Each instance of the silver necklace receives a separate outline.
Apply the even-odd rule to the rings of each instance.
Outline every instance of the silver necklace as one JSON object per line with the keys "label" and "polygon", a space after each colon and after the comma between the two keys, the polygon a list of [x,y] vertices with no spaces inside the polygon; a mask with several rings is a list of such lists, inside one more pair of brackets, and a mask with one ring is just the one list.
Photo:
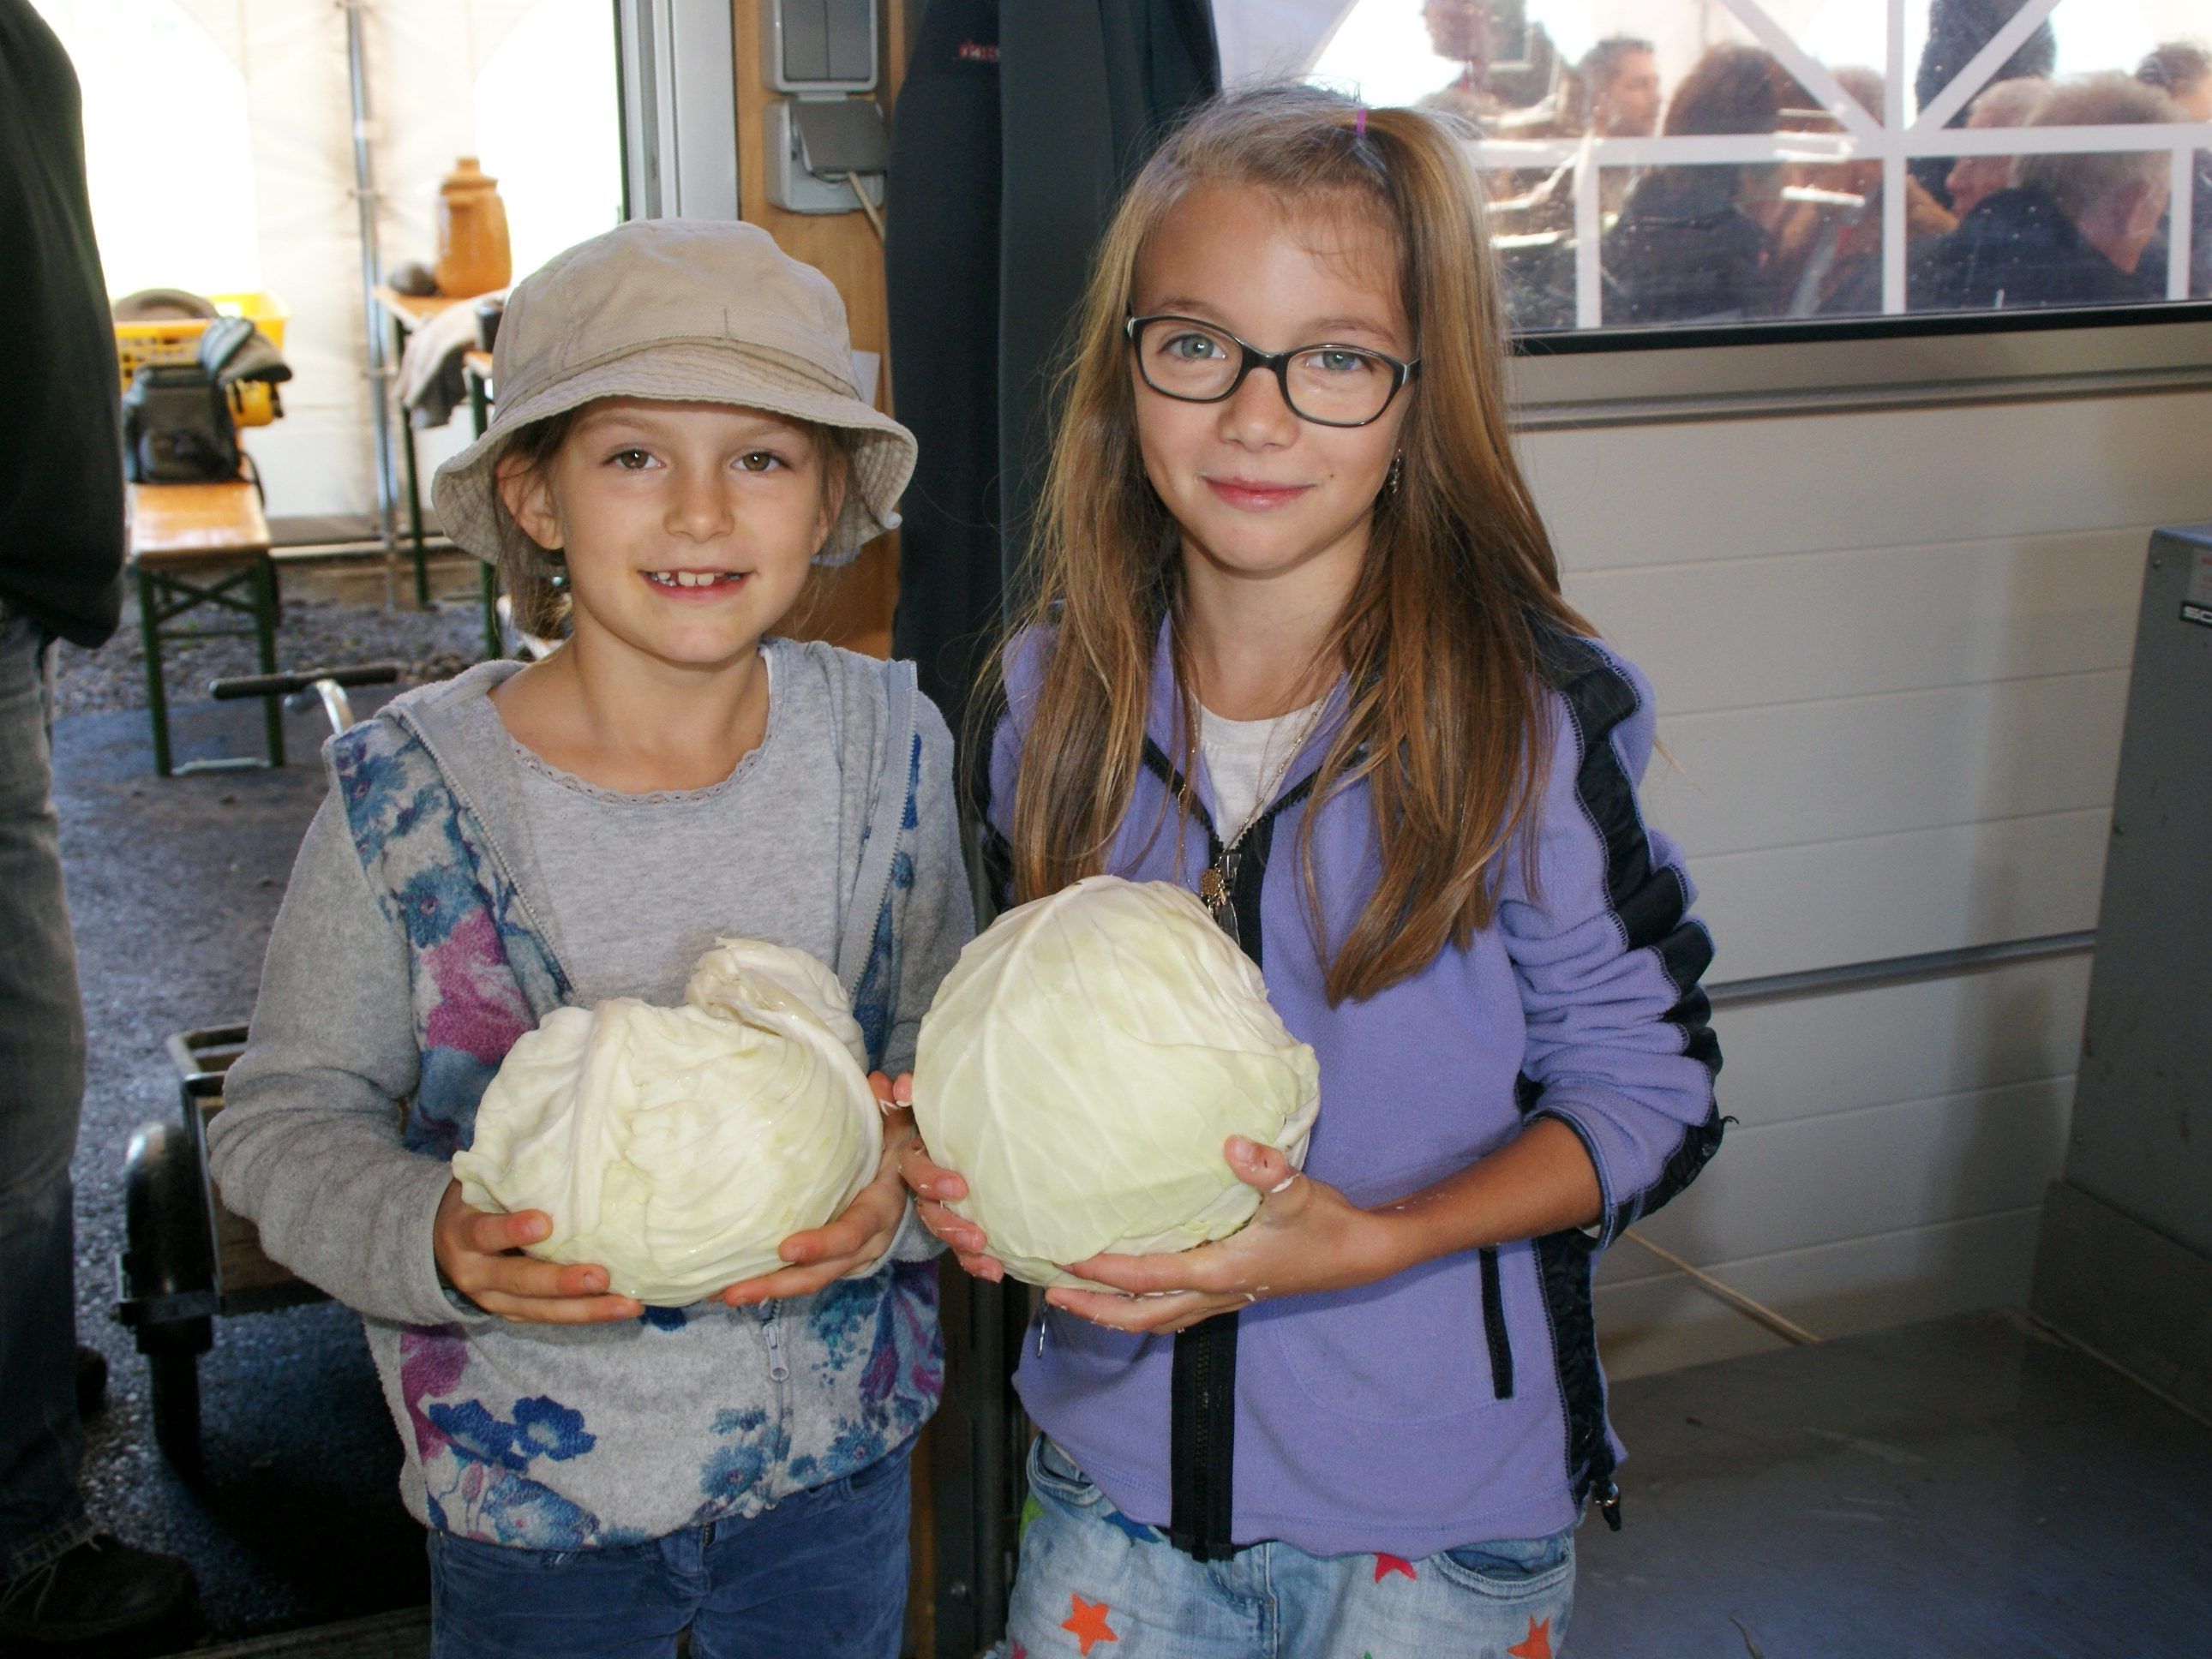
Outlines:
{"label": "silver necklace", "polygon": [[1224,842],[1218,857],[1200,872],[1196,891],[1216,922],[1233,939],[1239,939],[1239,923],[1232,896],[1241,843],[1270,809],[1275,792],[1310,738],[1328,697],[1316,701],[1281,760],[1258,790],[1252,810],[1237,830]]}

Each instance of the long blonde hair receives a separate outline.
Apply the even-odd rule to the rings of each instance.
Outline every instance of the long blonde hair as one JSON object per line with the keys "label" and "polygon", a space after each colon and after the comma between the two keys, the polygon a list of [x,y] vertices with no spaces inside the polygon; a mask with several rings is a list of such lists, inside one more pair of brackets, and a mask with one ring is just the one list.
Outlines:
{"label": "long blonde hair", "polygon": [[[1545,750],[1539,634],[1590,631],[1560,595],[1556,559],[1511,450],[1504,410],[1504,313],[1474,172],[1448,119],[1411,109],[1368,109],[1310,87],[1274,87],[1222,96],[1202,106],[1149,161],[1120,204],[1097,257],[1057,400],[1061,410],[1038,514],[1026,609],[1012,631],[1042,628],[1053,641],[1028,719],[1012,815],[1012,875],[1018,900],[1045,895],[1101,868],[1142,768],[1151,669],[1158,629],[1182,603],[1178,529],[1148,482],[1136,442],[1133,377],[1123,326],[1144,243],[1184,193],[1200,182],[1261,190],[1295,212],[1310,204],[1372,216],[1392,239],[1421,366],[1401,428],[1401,481],[1378,498],[1365,562],[1323,652],[1341,659],[1348,676],[1348,713],[1322,761],[1298,839],[1309,924],[1325,954],[1310,838],[1320,804],[1363,781],[1370,791],[1381,866],[1373,892],[1330,957],[1325,985],[1331,1001],[1365,998],[1423,969],[1449,942],[1462,947],[1494,916],[1500,856],[1528,824]],[[1197,741],[1195,698],[1184,696],[1182,767],[1188,776]],[[1177,683],[1192,680],[1177,629]]]}

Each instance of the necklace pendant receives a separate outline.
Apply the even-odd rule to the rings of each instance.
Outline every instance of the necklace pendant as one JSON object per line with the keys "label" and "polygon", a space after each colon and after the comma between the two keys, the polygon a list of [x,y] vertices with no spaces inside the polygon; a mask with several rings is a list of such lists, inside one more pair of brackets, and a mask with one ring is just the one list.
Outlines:
{"label": "necklace pendant", "polygon": [[[1233,941],[1239,939],[1238,917],[1231,895],[1230,878],[1221,866],[1209,866],[1201,872],[1198,885],[1198,894],[1211,913],[1213,920]],[[1234,857],[1234,854],[1224,855],[1223,866],[1229,865]]]}

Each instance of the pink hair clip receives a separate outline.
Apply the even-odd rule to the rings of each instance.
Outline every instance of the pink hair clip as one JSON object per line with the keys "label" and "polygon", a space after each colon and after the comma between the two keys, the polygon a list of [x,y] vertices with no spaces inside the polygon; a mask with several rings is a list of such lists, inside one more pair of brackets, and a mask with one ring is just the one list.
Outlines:
{"label": "pink hair clip", "polygon": [[1355,115],[1354,130],[1356,138],[1364,138],[1366,132],[1368,110],[1366,106],[1362,106],[1358,108]]}

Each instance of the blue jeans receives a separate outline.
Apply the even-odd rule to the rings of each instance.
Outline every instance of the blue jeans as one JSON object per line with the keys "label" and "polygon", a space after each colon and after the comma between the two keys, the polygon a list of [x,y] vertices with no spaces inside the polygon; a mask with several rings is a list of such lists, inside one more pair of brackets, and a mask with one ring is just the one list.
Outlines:
{"label": "blue jeans", "polygon": [[1175,1548],[1155,1529],[1123,1517],[1054,1443],[1038,1435],[1029,1455],[1030,1493],[1004,1651],[1012,1659],[1559,1659],[1571,1606],[1575,1571],[1572,1529],[1546,1538],[1487,1542],[1407,1561],[1387,1556],[1316,1557],[1279,1542],[1256,1543],[1223,1562],[1200,1563]]}
{"label": "blue jeans", "polygon": [[429,1538],[434,1659],[640,1659],[673,1654],[678,1634],[689,1627],[692,1659],[899,1659],[906,1595],[910,1443],[853,1475],[798,1494],[756,1516],[685,1529],[643,1544],[560,1552],[505,1547],[433,1531]]}
{"label": "blue jeans", "polygon": [[36,625],[0,602],[0,1583],[46,1565],[92,1534],[76,1483],[83,1437],[76,1405],[73,1196],[69,1170],[76,1139],[84,1078],[84,1024],[63,884],[46,720],[52,645]]}

